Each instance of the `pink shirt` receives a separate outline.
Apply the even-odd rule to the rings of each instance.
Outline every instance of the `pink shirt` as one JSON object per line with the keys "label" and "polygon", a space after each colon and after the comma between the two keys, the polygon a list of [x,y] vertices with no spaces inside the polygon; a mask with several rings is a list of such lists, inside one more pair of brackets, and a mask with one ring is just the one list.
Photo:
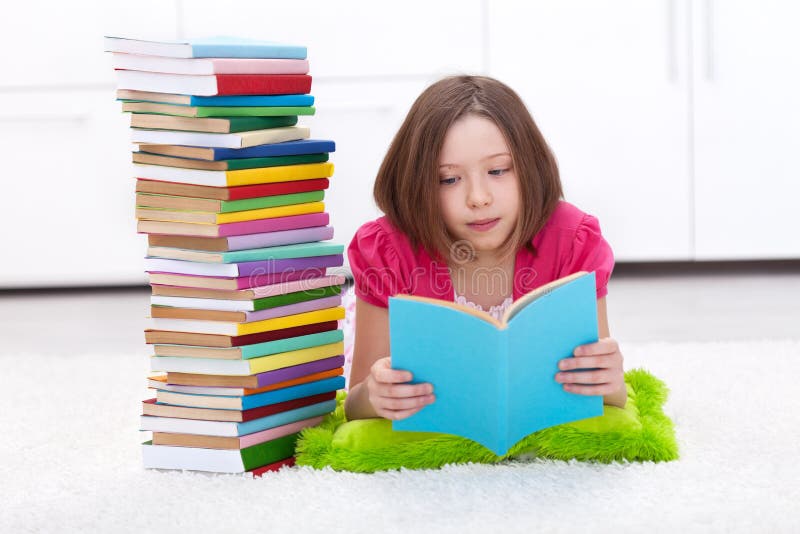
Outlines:
{"label": "pink shirt", "polygon": [[[355,296],[375,306],[388,307],[388,297],[403,293],[453,301],[455,297],[453,284],[447,265],[433,260],[422,248],[412,249],[406,236],[390,224],[385,216],[360,226],[348,248],[348,255],[355,282]],[[534,255],[524,247],[517,252],[514,266],[513,300],[536,288],[557,279],[579,271],[595,271],[598,299],[607,295],[607,284],[614,266],[613,252],[601,233],[598,220],[565,201],[561,201],[546,224],[531,240],[538,253]]]}

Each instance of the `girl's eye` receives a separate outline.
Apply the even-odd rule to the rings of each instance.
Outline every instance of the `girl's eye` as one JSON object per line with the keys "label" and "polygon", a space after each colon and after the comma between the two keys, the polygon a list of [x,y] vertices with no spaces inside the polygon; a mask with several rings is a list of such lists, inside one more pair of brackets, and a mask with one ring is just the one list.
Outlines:
{"label": "girl's eye", "polygon": [[506,173],[510,169],[504,168],[506,169],[494,169],[489,171],[489,174],[495,176],[500,176]]}
{"label": "girl's eye", "polygon": [[458,179],[457,177],[449,177],[447,178],[441,178],[440,180],[440,184],[445,185],[455,184]]}

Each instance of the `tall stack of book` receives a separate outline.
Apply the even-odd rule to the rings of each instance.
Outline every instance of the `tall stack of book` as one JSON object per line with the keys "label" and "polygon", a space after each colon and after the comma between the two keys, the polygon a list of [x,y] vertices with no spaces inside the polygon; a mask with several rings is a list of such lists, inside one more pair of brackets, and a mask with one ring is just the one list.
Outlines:
{"label": "tall stack of book", "polygon": [[327,242],[334,235],[322,200],[334,170],[328,155],[336,148],[332,141],[310,139],[310,128],[298,125],[298,116],[315,114],[305,47],[231,39],[213,39],[202,42],[170,43],[106,37],[106,50],[112,52],[122,110],[131,113],[132,140],[139,148],[133,153],[136,181],[136,212],[139,232],[149,236],[146,263],[152,289],[151,316],[144,338],[153,348],[149,384],[156,396],[143,402],[142,430],[152,431],[152,440],[143,444],[144,467],[258,474],[292,464],[297,434],[334,409],[336,391],[344,387],[341,291],[345,279],[326,270],[343,264],[343,245]]}

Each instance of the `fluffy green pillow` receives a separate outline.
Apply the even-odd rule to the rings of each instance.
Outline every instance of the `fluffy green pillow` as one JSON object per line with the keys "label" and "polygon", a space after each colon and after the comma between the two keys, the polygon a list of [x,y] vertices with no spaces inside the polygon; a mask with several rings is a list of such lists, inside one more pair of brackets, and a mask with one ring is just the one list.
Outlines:
{"label": "fluffy green pillow", "polygon": [[296,447],[296,464],[321,468],[331,465],[332,469],[359,472],[371,472],[402,468],[435,468],[454,463],[495,463],[511,458],[524,456],[565,460],[573,459],[608,463],[614,461],[669,461],[679,457],[672,423],[662,410],[668,391],[664,383],[643,369],[634,369],[625,374],[629,400],[624,409],[605,405],[604,415],[537,431],[521,440],[504,456],[498,456],[474,441],[448,434],[392,431],[390,420],[370,419],[346,422],[344,415],[344,392],[340,392],[337,409],[318,426],[303,430]]}

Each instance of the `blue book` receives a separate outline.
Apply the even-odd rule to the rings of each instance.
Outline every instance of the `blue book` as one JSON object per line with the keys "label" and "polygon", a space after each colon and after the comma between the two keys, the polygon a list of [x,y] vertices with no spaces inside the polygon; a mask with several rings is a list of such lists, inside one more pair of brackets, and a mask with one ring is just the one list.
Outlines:
{"label": "blue book", "polygon": [[335,152],[335,142],[328,140],[301,140],[259,145],[240,149],[220,148],[210,148],[213,152],[213,160],[218,160],[259,157],[283,156],[331,152]]}
{"label": "blue book", "polygon": [[307,59],[307,47],[267,41],[226,36],[218,36],[179,41],[155,41],[132,39],[120,37],[106,36],[104,40],[105,51],[179,58],[256,58],[279,59]]}
{"label": "blue book", "polygon": [[[170,403],[158,402],[156,404],[167,404],[171,405],[198,408],[207,408],[243,411],[288,401],[335,391],[344,388],[345,380],[343,376],[336,376],[312,382],[251,395],[243,396],[237,396],[203,395],[186,393],[166,392],[170,399]],[[214,400],[219,398],[234,401],[239,406],[228,408],[220,408],[214,405]]]}
{"label": "blue book", "polygon": [[587,396],[568,393],[555,380],[559,360],[571,356],[577,346],[598,341],[595,273],[580,272],[558,280],[530,292],[513,303],[500,322],[483,312],[450,302],[406,295],[392,297],[389,301],[390,343],[393,368],[407,370],[413,374],[413,383],[430,382],[437,400],[408,418],[393,422],[393,430],[438,432],[458,435],[475,441],[502,456],[518,441],[537,430],[603,414],[603,396]]}
{"label": "blue book", "polygon": [[165,103],[184,106],[227,107],[282,107],[313,106],[315,98],[311,95],[305,94],[273,95],[243,95],[209,96],[181,95],[174,94],[128,90],[117,90],[117,100],[131,102],[144,102]]}

